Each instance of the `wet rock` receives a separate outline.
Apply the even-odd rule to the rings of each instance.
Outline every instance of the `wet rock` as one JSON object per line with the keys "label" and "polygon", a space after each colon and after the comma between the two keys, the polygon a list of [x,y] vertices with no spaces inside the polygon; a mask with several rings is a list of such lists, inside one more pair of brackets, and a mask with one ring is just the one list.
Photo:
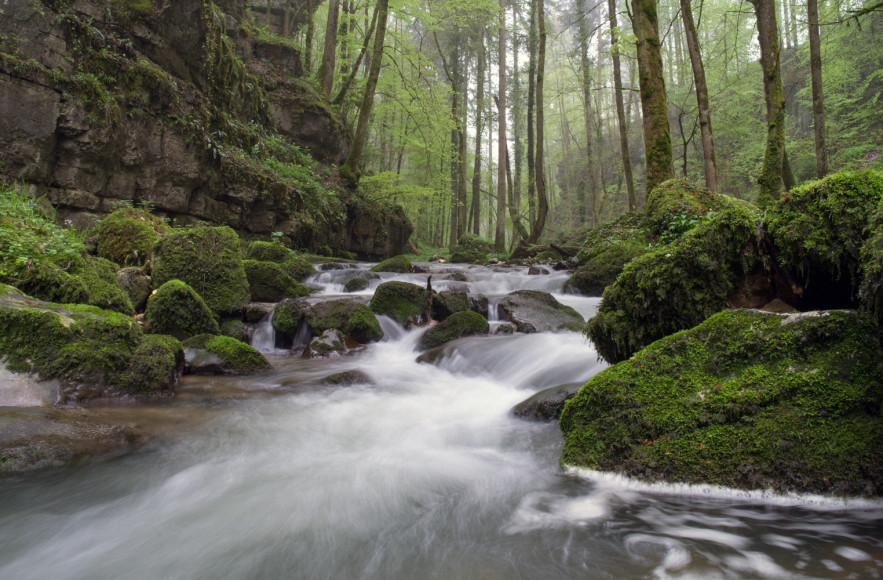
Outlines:
{"label": "wet rock", "polygon": [[584,383],[569,383],[542,390],[512,408],[515,415],[526,419],[538,421],[557,421],[560,416],[566,401],[575,396]]}
{"label": "wet rock", "polygon": [[506,318],[514,324],[519,332],[529,333],[534,332],[581,331],[586,321],[572,308],[561,304],[549,293],[531,290],[518,290],[507,295],[501,300],[499,305]]}
{"label": "wet rock", "polygon": [[123,268],[116,273],[117,284],[127,293],[136,312],[142,312],[152,291],[152,284],[151,277],[143,272],[143,268],[133,267]]}
{"label": "wet rock", "polygon": [[397,322],[406,327],[425,324],[430,320],[431,296],[425,288],[411,283],[396,281],[384,282],[378,286],[370,303],[370,308],[374,313],[391,317]]}
{"label": "wet rock", "polygon": [[319,383],[329,385],[346,386],[360,384],[375,385],[374,380],[364,372],[359,370],[350,370],[326,376],[320,379]]}
{"label": "wet rock", "polygon": [[319,302],[303,306],[303,315],[305,321],[314,334],[319,334],[331,329],[339,331],[356,342],[363,344],[380,340],[384,335],[375,315],[368,306],[355,300],[347,299],[338,299]]}
{"label": "wet rock", "polygon": [[318,265],[318,269],[321,271],[331,271],[349,269],[353,269],[357,267],[355,264],[336,262],[329,262]]}
{"label": "wet rock", "polygon": [[443,321],[456,312],[466,311],[470,310],[470,304],[468,295],[464,292],[450,290],[446,290],[437,293],[432,296],[432,316],[434,320]]}
{"label": "wet rock", "polygon": [[533,265],[529,267],[528,271],[528,275],[549,275],[550,273],[545,267]]}
{"label": "wet rock", "polygon": [[494,330],[493,334],[498,335],[510,335],[516,332],[516,326],[509,324],[501,324]]}
{"label": "wet rock", "polygon": [[334,329],[326,329],[321,335],[313,337],[307,345],[303,353],[303,358],[328,358],[334,356],[339,356],[347,353],[351,350],[360,347],[359,343],[346,336],[338,330]]}
{"label": "wet rock", "polygon": [[489,303],[487,298],[484,294],[469,295],[469,309],[474,312],[480,314],[487,319],[489,316]]}
{"label": "wet rock", "polygon": [[269,370],[271,365],[262,354],[247,344],[226,336],[216,336],[204,334],[192,337],[184,341],[185,357],[185,370],[186,374],[207,375],[224,375],[229,374],[246,375]]}
{"label": "wet rock", "polygon": [[489,325],[486,319],[479,314],[469,311],[461,311],[451,315],[445,320],[436,325],[429,328],[420,339],[419,348],[423,350],[434,348],[451,341],[466,336],[471,336],[488,333]]}
{"label": "wet rock", "polygon": [[250,323],[255,323],[260,321],[274,312],[274,304],[258,303],[250,303],[245,306],[243,316],[244,321]]}
{"label": "wet rock", "polygon": [[349,280],[344,284],[344,290],[347,292],[356,292],[367,289],[369,284],[368,280],[364,277],[356,277]]}

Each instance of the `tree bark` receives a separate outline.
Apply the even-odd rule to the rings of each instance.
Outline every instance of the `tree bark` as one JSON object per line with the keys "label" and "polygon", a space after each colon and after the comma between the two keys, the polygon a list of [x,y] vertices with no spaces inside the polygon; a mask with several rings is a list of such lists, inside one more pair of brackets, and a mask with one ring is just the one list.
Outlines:
{"label": "tree bark", "polygon": [[815,149],[817,166],[817,177],[820,179],[828,173],[825,138],[825,121],[822,86],[818,7],[817,0],[807,0],[810,54],[810,60]]}
{"label": "tree bark", "polygon": [[314,15],[314,0],[308,0],[309,17],[305,42],[305,49],[304,70],[306,74],[309,74],[311,70],[312,60],[313,41],[315,26],[313,15]]}
{"label": "tree bark", "polygon": [[506,35],[505,8],[505,0],[499,0],[500,16],[498,40],[498,70],[499,74],[498,87],[498,105],[499,109],[498,122],[498,157],[496,223],[495,234],[495,248],[497,252],[505,252],[506,186],[506,176],[505,167],[507,134],[506,129]]}
{"label": "tree bark", "polygon": [[706,187],[713,192],[718,190],[715,155],[709,105],[709,100],[703,64],[697,35],[692,13],[691,0],[680,0],[681,10],[689,54],[694,78],[698,108],[701,139],[703,151],[703,156]]}
{"label": "tree bark", "polygon": [[472,233],[476,236],[480,234],[480,196],[481,174],[481,145],[483,126],[483,118],[482,111],[484,104],[485,59],[484,32],[482,30],[479,41],[479,48],[477,78],[476,115],[475,119],[476,127],[475,153],[473,167],[472,194]]}
{"label": "tree bark", "polygon": [[753,5],[756,17],[761,55],[760,59],[763,72],[764,93],[767,106],[767,134],[765,151],[761,176],[758,180],[760,187],[757,203],[760,207],[764,207],[778,200],[781,194],[783,177],[785,104],[780,71],[779,44],[774,0],[748,0]]}
{"label": "tree bark", "polygon": [[632,0],[633,27],[637,40],[637,54],[642,111],[646,166],[646,178],[645,195],[661,183],[673,177],[672,146],[668,118],[665,87],[658,29],[656,0]]}
{"label": "tree bark", "polygon": [[537,219],[532,225],[531,231],[527,243],[532,244],[537,243],[543,232],[548,211],[548,203],[544,175],[544,106],[543,99],[544,79],[546,36],[544,6],[544,0],[537,0],[537,14],[538,36],[536,96],[536,153],[535,166],[537,197]]}
{"label": "tree bark", "polygon": [[[587,178],[593,225],[598,226],[598,217],[594,210],[597,206],[598,190],[596,176],[596,160],[593,153],[592,108],[591,81],[593,76],[589,59],[589,52],[590,34],[587,21],[588,14],[585,8],[585,0],[577,0],[577,11],[580,16],[579,26],[580,64],[582,75],[582,86],[586,143]],[[585,224],[588,216],[585,195],[585,188],[580,188],[578,199],[579,225]]]}
{"label": "tree bark", "polygon": [[608,0],[608,14],[610,22],[611,42],[611,56],[613,64],[614,96],[615,96],[623,171],[626,184],[628,203],[628,212],[637,212],[637,204],[631,162],[628,135],[628,126],[624,109],[621,70],[617,34],[616,0]]}
{"label": "tree bark", "polygon": [[333,85],[335,67],[339,9],[339,0],[329,0],[329,8],[326,29],[323,56],[318,73],[321,89],[326,99],[330,98]]}
{"label": "tree bark", "polygon": [[528,68],[527,127],[527,152],[528,188],[527,192],[528,200],[528,213],[529,223],[533,224],[536,218],[536,203],[535,144],[534,128],[536,60],[537,45],[536,22],[536,0],[531,0],[530,9],[529,39],[528,46],[529,61]]}
{"label": "tree bark", "polygon": [[378,0],[378,21],[370,68],[358,120],[357,128],[349,154],[340,170],[341,177],[351,186],[356,186],[361,178],[360,159],[367,135],[367,128],[381,66],[387,21],[389,0]]}

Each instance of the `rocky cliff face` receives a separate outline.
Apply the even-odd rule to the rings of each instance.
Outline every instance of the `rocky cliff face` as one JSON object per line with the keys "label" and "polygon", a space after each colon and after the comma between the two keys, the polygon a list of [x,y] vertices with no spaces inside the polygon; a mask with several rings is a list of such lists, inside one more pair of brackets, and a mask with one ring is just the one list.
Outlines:
{"label": "rocky cliff face", "polygon": [[296,77],[302,73],[298,51],[283,39],[262,32],[254,35],[244,0],[132,0],[39,0],[4,4],[0,27],[0,176],[28,182],[33,196],[46,195],[63,217],[84,228],[119,206],[121,201],[147,202],[158,212],[183,224],[201,221],[229,225],[245,236],[262,237],[280,231],[299,247],[326,246],[371,258],[401,253],[411,230],[404,215],[389,208],[366,212],[351,201],[358,196],[340,195],[334,173],[307,158],[300,147],[322,163],[340,163],[350,148],[350,132],[307,84]]}

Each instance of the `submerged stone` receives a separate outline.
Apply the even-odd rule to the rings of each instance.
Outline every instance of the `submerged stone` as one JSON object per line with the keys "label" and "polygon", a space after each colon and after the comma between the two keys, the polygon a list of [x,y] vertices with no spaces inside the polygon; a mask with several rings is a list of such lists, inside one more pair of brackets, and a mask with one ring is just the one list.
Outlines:
{"label": "submerged stone", "polygon": [[513,408],[513,414],[525,419],[539,421],[557,421],[563,410],[566,401],[574,397],[584,383],[567,383],[542,390],[520,403]]}
{"label": "submerged stone", "polygon": [[346,386],[358,384],[375,385],[374,381],[369,375],[362,371],[358,370],[350,370],[326,376],[319,380],[320,384],[342,386]]}
{"label": "submerged stone", "polygon": [[507,295],[500,301],[499,306],[505,317],[514,324],[519,332],[529,333],[536,332],[578,331],[584,326],[585,322],[581,315],[575,310],[558,302],[550,293],[532,290],[518,290]]}

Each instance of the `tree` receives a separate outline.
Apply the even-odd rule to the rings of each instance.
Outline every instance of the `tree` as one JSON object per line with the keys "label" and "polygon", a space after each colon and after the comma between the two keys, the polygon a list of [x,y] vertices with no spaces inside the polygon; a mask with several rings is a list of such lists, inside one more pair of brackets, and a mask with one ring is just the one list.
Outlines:
{"label": "tree", "polygon": [[505,0],[499,0],[500,10],[498,32],[498,71],[499,75],[498,100],[499,113],[498,118],[498,156],[497,189],[496,223],[495,234],[495,249],[499,252],[505,251],[506,189],[506,140],[507,136],[506,127],[506,37]]}
{"label": "tree", "polygon": [[544,0],[537,0],[537,18],[539,42],[538,42],[536,88],[536,148],[535,169],[537,196],[537,219],[532,225],[531,231],[527,243],[532,244],[537,243],[543,231],[548,211],[548,203],[544,175],[544,108],[543,98],[545,67],[546,36]]}
{"label": "tree", "polygon": [[481,174],[481,147],[483,127],[484,85],[485,78],[486,58],[484,43],[484,31],[482,30],[479,40],[479,45],[477,79],[477,93],[475,101],[476,112],[475,117],[476,130],[475,153],[473,167],[472,196],[471,210],[472,216],[472,232],[475,236],[480,234],[480,196]]}
{"label": "tree", "polygon": [[318,74],[321,89],[326,99],[330,99],[333,86],[336,57],[336,51],[338,28],[339,0],[329,0],[329,4],[323,55]]}
{"label": "tree", "polygon": [[[599,204],[596,174],[596,161],[593,153],[592,108],[591,82],[593,73],[589,58],[589,46],[591,37],[588,25],[588,14],[585,8],[585,0],[577,0],[577,16],[580,20],[578,29],[582,93],[583,99],[583,107],[586,137],[586,149],[585,153],[588,171],[587,180],[589,185],[592,222],[595,226],[600,225]],[[579,224],[585,223],[586,217],[585,196],[584,189],[580,187]]]}
{"label": "tree", "polygon": [[821,179],[828,173],[825,137],[825,120],[822,87],[820,40],[819,35],[819,21],[817,0],[807,0],[808,24],[810,55],[810,61],[815,150],[816,154],[817,177]]}
{"label": "tree", "polygon": [[648,193],[659,184],[673,177],[672,158],[672,150],[658,29],[656,0],[632,0],[632,17],[633,27],[637,40],[637,54],[641,102],[642,108],[646,166],[646,181],[645,192]]}
{"label": "tree", "polygon": [[616,0],[608,0],[608,14],[610,22],[611,44],[611,55],[613,66],[614,93],[616,104],[622,165],[627,191],[629,212],[637,212],[637,203],[633,178],[628,137],[628,129],[623,101],[623,94],[619,48],[617,19],[616,14]]}

